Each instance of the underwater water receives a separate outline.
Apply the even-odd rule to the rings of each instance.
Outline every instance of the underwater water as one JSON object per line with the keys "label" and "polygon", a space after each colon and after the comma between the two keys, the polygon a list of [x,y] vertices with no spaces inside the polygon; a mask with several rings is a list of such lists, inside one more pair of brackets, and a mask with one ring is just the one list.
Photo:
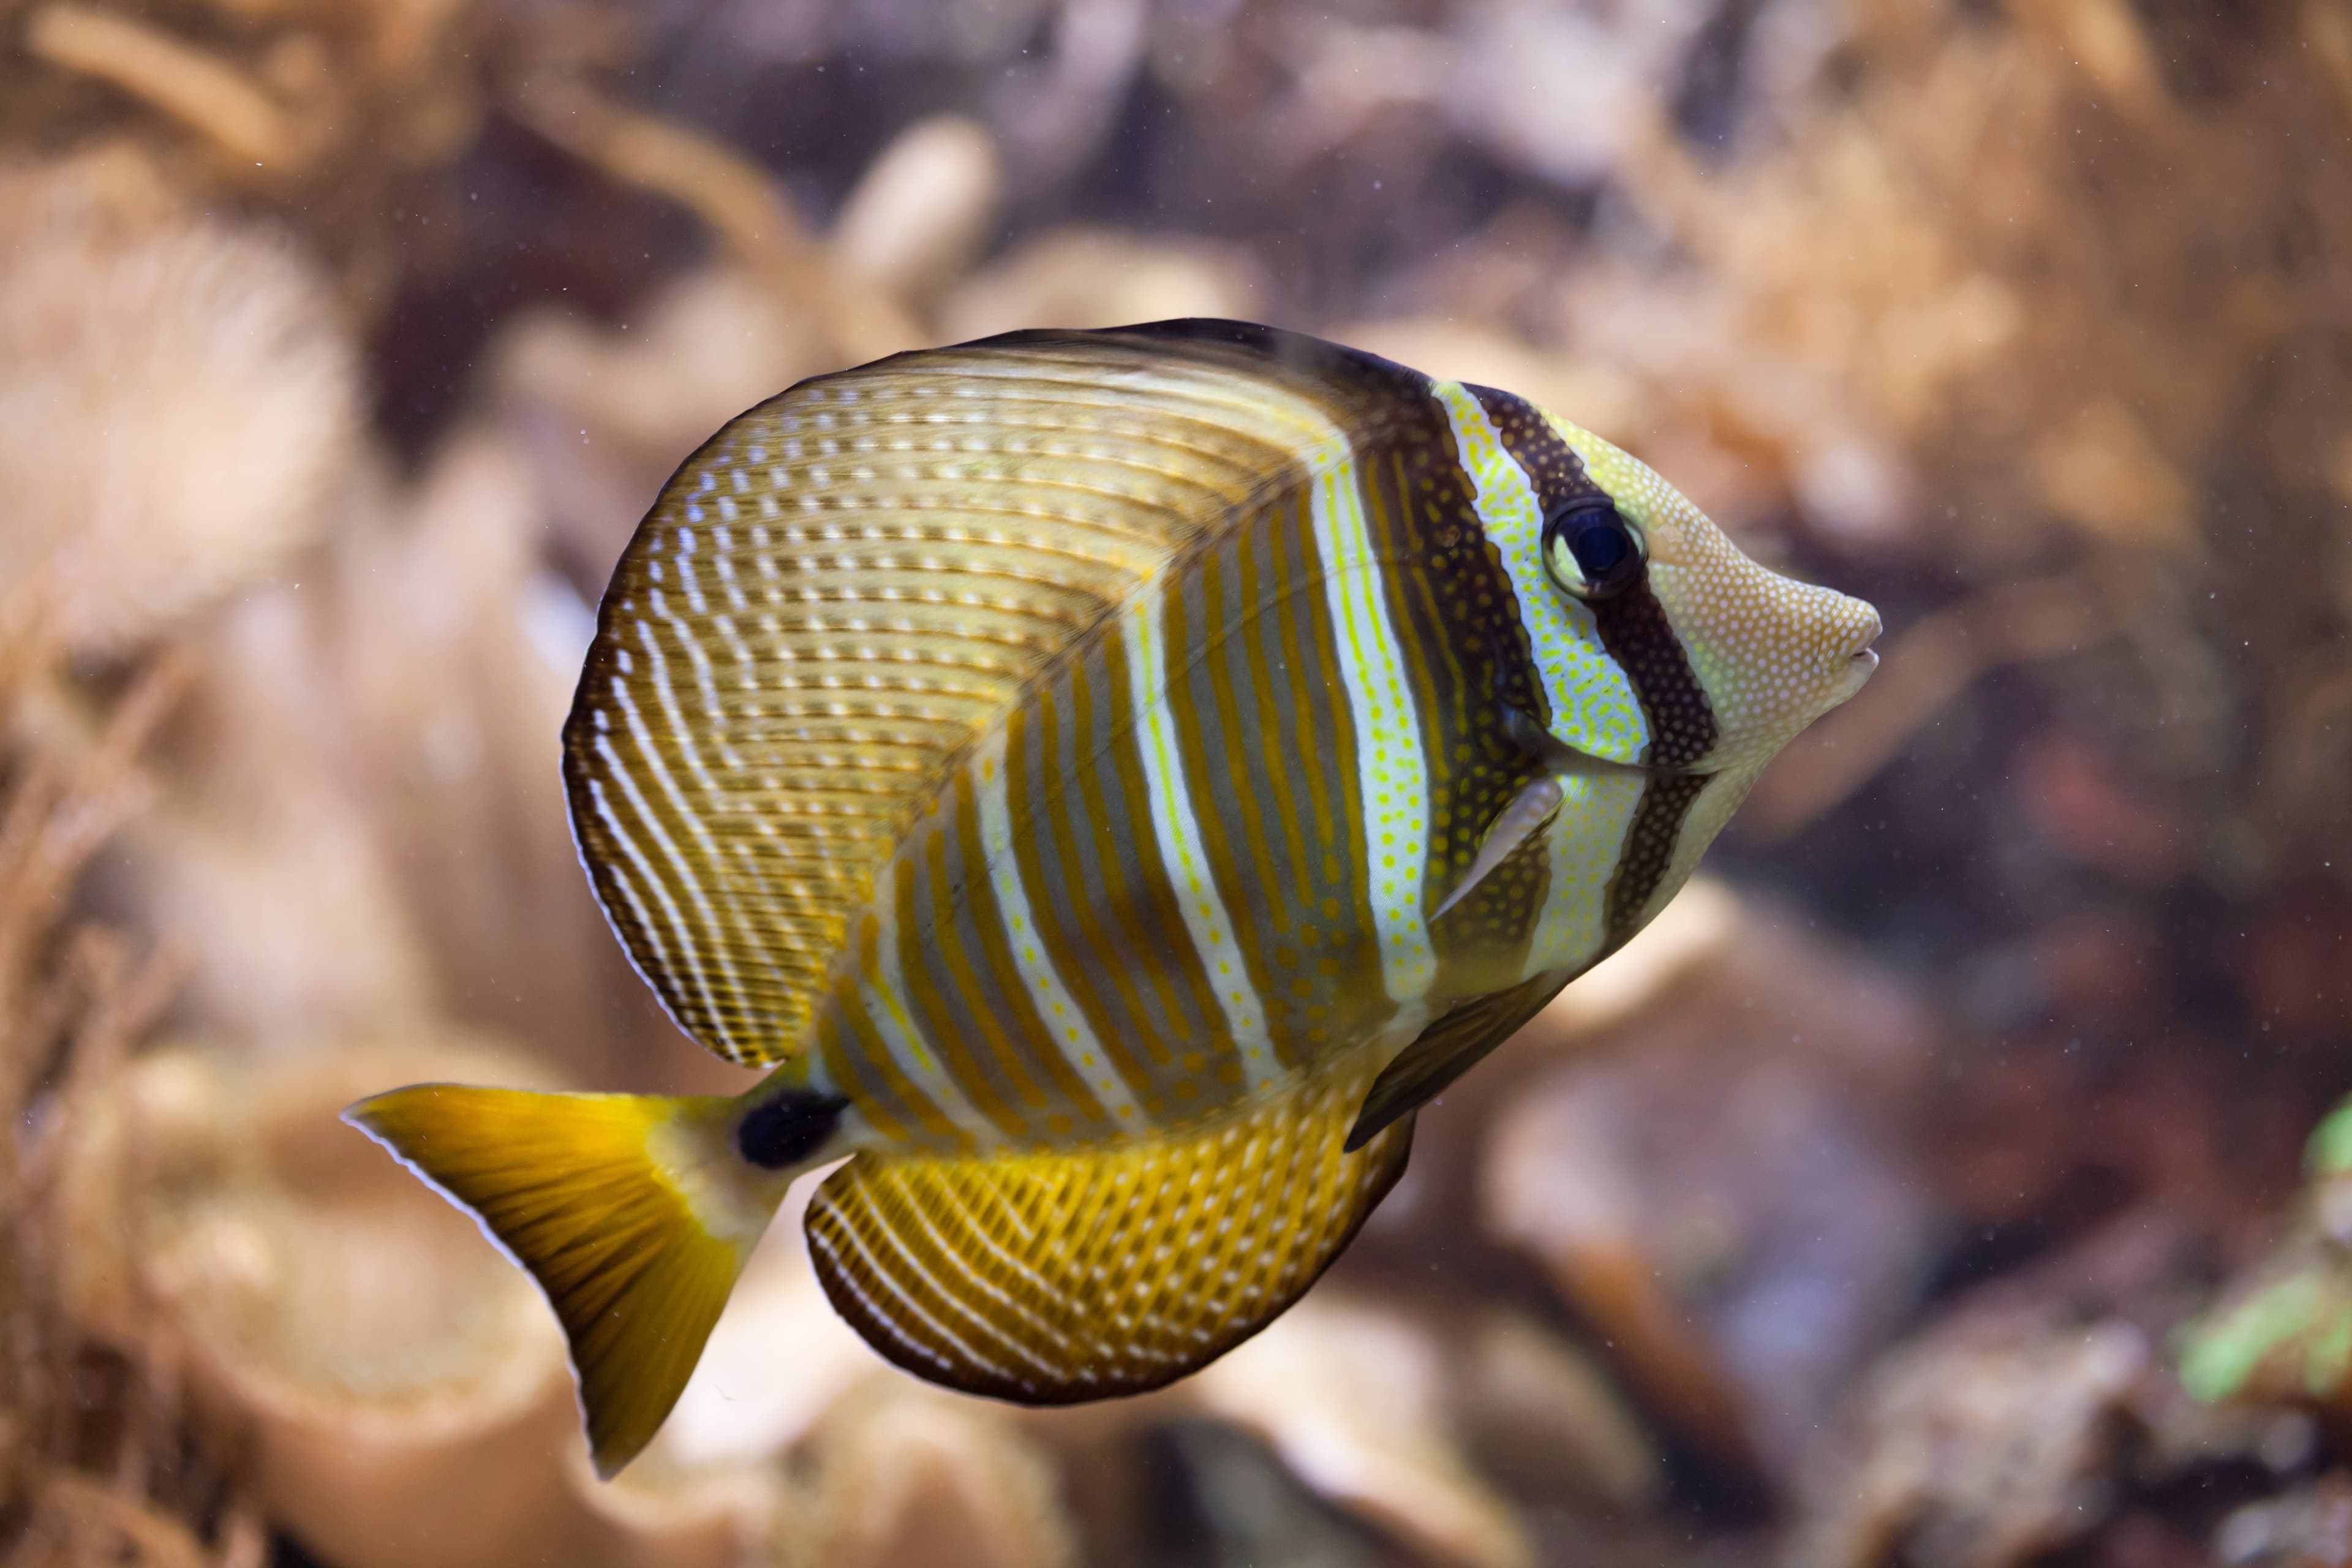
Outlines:
{"label": "underwater water", "polygon": [[[2333,0],[2209,7],[2164,0],[937,0],[931,4],[59,2],[0,12],[0,1557],[24,1563],[917,1565],[2297,1568],[2352,1555],[2352,10]],[[1165,1388],[1052,1409],[952,1391],[852,1300],[825,1248],[883,1247],[829,1177],[793,1183],[667,1419],[632,1464],[599,1479],[550,1303],[476,1226],[338,1118],[352,1102],[420,1080],[640,1095],[743,1095],[767,1047],[723,969],[760,942],[674,965],[657,834],[574,826],[565,731],[614,569],[666,484],[729,420],[806,378],[1001,332],[1183,319],[1262,321],[1549,410],[1629,513],[1637,487],[1583,431],[1644,462],[1765,569],[1874,605],[1876,673],[1780,748],[1672,902],[1590,916],[1633,936],[1367,1151],[1389,1164],[1259,1232],[1299,1300]],[[992,888],[999,913],[1070,911],[1058,978],[1019,966],[856,1014],[908,1080],[858,1100],[859,1058],[805,1090],[825,1118],[733,1147],[780,1172],[898,1107],[949,1155],[1000,1135],[990,1086],[1056,1067],[921,1044],[923,1009],[1092,1007],[1067,954],[1131,913],[1073,897],[1130,862],[1224,842],[1198,812],[1267,803],[1357,755],[1323,709],[1262,697],[1176,816],[1163,778]],[[1153,1020],[1235,944],[1176,910],[1162,955],[1089,972]],[[1508,574],[1509,523],[1478,512],[1516,590],[1624,571],[1615,545],[1541,559],[1537,518],[1574,514],[1531,467],[1526,558]],[[838,854],[761,906],[778,972],[831,973],[832,947],[801,948]],[[878,748],[919,749],[887,716],[804,763],[811,793],[885,794]],[[683,798],[696,685],[638,686],[672,766],[594,776]],[[1074,1053],[1060,1112],[1162,1119],[1154,1069],[1087,1079]],[[1334,961],[1307,1004],[1373,1031],[1401,972]],[[1664,575],[1658,594],[1727,734],[1727,656]],[[1117,440],[1175,443],[1159,360],[1121,383]],[[1322,388],[1211,386],[1212,396],[1304,430],[1333,409]],[[756,863],[757,812],[713,831],[714,860]],[[1569,773],[1570,805],[1671,783]],[[1233,1033],[1288,1047],[1272,986]],[[1469,812],[1424,765],[1404,813]],[[1611,881],[1638,836],[1621,824],[1591,853]],[[1234,1104],[1281,1088],[1235,1056]],[[1334,676],[1366,722],[1370,662]],[[1114,1315],[1082,1289],[1061,1333]],[[927,1219],[981,1201],[943,1178]],[[1636,516],[1650,570],[1678,548]],[[1340,548],[1308,508],[1297,550]]]}

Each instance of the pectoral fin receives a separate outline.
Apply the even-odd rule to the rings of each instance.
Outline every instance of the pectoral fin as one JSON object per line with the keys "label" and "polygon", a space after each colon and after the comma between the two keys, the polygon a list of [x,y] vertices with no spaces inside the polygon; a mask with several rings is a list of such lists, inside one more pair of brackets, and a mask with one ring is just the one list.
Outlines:
{"label": "pectoral fin", "polygon": [[1562,805],[1565,791],[1559,778],[1548,773],[1533,775],[1491,821],[1469,868],[1428,918],[1433,924],[1456,905],[1485,879],[1504,863],[1521,844],[1539,831]]}
{"label": "pectoral fin", "polygon": [[1404,1121],[1353,1152],[1341,1146],[1369,1079],[1353,1071],[1316,1080],[1196,1132],[1095,1152],[951,1160],[856,1156],[822,1186],[805,1220],[812,1258],[834,1306],[882,1354],[912,1373],[955,1388],[1031,1405],[1064,1404],[1148,1391],[1195,1371],[1259,1330],[1306,1292],[1403,1171],[1412,1129]]}
{"label": "pectoral fin", "polygon": [[1506,861],[1519,846],[1540,830],[1560,807],[1565,797],[1564,780],[1570,777],[1648,776],[1652,770],[1638,765],[1615,762],[1577,750],[1549,734],[1530,716],[1513,707],[1502,713],[1507,734],[1543,770],[1531,776],[1490,823],[1470,867],[1429,916],[1431,922],[1442,918]]}

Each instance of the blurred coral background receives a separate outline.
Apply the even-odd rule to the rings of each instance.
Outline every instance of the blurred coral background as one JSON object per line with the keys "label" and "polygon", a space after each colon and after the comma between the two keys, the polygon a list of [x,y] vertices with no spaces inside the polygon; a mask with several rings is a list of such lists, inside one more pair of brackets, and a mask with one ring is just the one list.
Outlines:
{"label": "blurred coral background", "polygon": [[[2338,0],[0,0],[0,1553],[24,1564],[1304,1568],[2009,1568],[2352,1563],[2352,1121],[2322,1123],[2352,1074],[2352,7]],[[1713,876],[1423,1116],[1411,1172],[1353,1249],[1293,1314],[1199,1378],[1138,1401],[1039,1414],[942,1394],[883,1366],[828,1311],[786,1213],[656,1447],[612,1485],[590,1480],[553,1321],[477,1232],[333,1118],[356,1095],[425,1077],[636,1090],[741,1086],[671,1030],[610,939],[572,854],[555,739],[607,571],[661,479],[723,419],[801,377],[931,342],[1192,314],[1266,319],[1532,396],[1642,453],[1763,559],[1875,599],[1891,627],[1876,681],[1776,764],[1712,861]]]}

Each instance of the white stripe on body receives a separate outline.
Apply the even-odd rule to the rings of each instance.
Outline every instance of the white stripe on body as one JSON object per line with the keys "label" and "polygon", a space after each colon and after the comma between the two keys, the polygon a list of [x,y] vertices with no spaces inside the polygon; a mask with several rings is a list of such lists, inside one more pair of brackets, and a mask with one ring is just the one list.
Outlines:
{"label": "white stripe on body", "polygon": [[1000,722],[982,739],[971,763],[982,855],[1003,922],[1008,944],[1035,1011],[1052,1036],[1049,1043],[1090,1089],[1118,1126],[1134,1128],[1144,1125],[1135,1099],[1061,977],[1037,928],[1013,840],[1004,762],[1009,732]]}
{"label": "white stripe on body", "polygon": [[1597,776],[1575,774],[1561,779],[1564,800],[1546,836],[1549,878],[1545,900],[1530,938],[1524,978],[1556,969],[1581,970],[1598,955],[1604,939],[1607,888],[1622,857],[1624,845],[1643,794],[1643,780],[1631,773]]}
{"label": "white stripe on body", "polygon": [[1383,571],[1370,547],[1355,474],[1344,470],[1318,476],[1312,487],[1312,521],[1324,568],[1323,583],[1339,645],[1338,661],[1354,724],[1359,780],[1365,818],[1367,867],[1384,984],[1391,1001],[1403,1005],[1423,996],[1434,979],[1436,964],[1422,902],[1429,850],[1428,773],[1416,711],[1405,679],[1403,655],[1389,616],[1382,584]]}
{"label": "white stripe on body", "polygon": [[1282,1076],[1262,1005],[1235,939],[1235,929],[1216,886],[1192,802],[1168,698],[1164,657],[1164,582],[1156,576],[1137,593],[1119,619],[1129,672],[1131,711],[1157,844],[1181,912],[1225,1019],[1248,1092],[1255,1092]]}
{"label": "white stripe on body", "polygon": [[[943,1118],[973,1137],[982,1150],[1004,1143],[1003,1131],[971,1102],[926,1041],[905,1007],[906,986],[900,962],[898,934],[883,901],[878,896],[874,906],[878,929],[875,939],[876,973],[869,978],[861,963],[856,965],[858,993],[866,1014],[889,1058],[914,1089],[927,1098]],[[877,885],[887,885],[887,871]]]}

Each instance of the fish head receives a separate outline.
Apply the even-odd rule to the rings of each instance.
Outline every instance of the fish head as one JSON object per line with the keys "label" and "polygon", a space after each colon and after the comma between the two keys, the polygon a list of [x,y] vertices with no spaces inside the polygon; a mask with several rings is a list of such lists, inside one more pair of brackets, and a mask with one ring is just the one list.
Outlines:
{"label": "fish head", "polygon": [[1569,747],[1606,761],[1701,773],[1757,770],[1807,726],[1858,692],[1876,667],[1880,616],[1868,602],[1778,573],[1746,556],[1706,514],[1643,462],[1566,420],[1544,415],[1601,492],[1559,507],[1545,518],[1541,556],[1551,592],[1531,617],[1539,663],[1550,666],[1554,737]]}

